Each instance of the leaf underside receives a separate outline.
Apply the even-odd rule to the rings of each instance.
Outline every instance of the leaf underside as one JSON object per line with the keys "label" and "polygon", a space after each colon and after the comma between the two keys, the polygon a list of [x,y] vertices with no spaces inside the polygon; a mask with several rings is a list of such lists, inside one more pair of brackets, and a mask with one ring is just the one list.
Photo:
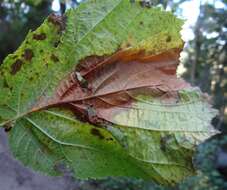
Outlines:
{"label": "leaf underside", "polygon": [[61,175],[61,165],[73,171],[76,177],[83,179],[94,178],[102,178],[108,176],[124,176],[152,180],[165,185],[174,184],[195,173],[192,159],[196,146],[204,140],[217,133],[210,124],[211,119],[218,113],[209,105],[206,95],[176,76],[176,72],[179,57],[183,44],[179,33],[183,22],[169,12],[165,12],[155,8],[143,7],[139,1],[132,3],[128,0],[88,0],[77,8],[70,10],[62,17],[51,14],[37,30],[28,33],[27,37],[15,53],[8,56],[0,68],[0,125],[9,130],[9,136],[10,146],[14,156],[27,166],[49,175]]}

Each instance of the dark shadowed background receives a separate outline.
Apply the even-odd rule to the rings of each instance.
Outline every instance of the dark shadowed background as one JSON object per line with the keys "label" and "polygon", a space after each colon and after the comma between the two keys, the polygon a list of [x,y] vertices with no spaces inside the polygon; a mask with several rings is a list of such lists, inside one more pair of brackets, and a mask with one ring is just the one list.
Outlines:
{"label": "dark shadowed background", "polygon": [[[73,179],[71,174],[66,172],[63,177],[48,177],[34,172],[24,167],[11,156],[7,143],[7,135],[1,128],[0,133],[0,190],[105,190],[168,190],[172,189],[187,190],[222,190],[227,189],[227,89],[227,0],[151,0],[152,6],[159,6],[166,10],[171,11],[179,17],[187,19],[182,32],[182,37],[186,42],[184,51],[181,55],[181,63],[177,72],[193,85],[199,86],[203,92],[207,92],[212,98],[214,107],[218,109],[220,113],[217,117],[213,119],[213,124],[221,133],[201,144],[194,159],[199,171],[198,176],[192,177],[187,179],[182,183],[175,187],[161,187],[149,182],[145,182],[141,180],[135,180],[123,178],[111,178],[95,181],[96,180],[82,181]],[[24,39],[29,30],[35,30],[51,12],[62,14],[69,8],[78,6],[81,1],[71,0],[64,1],[54,0],[0,0],[0,65],[8,54],[13,53]]]}

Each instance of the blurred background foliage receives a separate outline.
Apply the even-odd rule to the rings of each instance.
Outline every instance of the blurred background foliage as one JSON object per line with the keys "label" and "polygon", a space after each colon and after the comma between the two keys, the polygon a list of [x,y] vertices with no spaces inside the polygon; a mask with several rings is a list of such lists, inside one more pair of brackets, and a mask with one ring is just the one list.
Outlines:
{"label": "blurred background foliage", "polygon": [[[214,107],[220,110],[220,114],[213,121],[213,125],[222,132],[200,145],[194,159],[194,161],[198,168],[198,175],[187,179],[182,183],[174,187],[161,187],[150,182],[121,178],[109,178],[104,180],[76,181],[79,185],[81,190],[168,190],[172,189],[181,190],[222,190],[227,189],[227,96],[227,0],[145,0],[153,6],[158,6],[170,11],[181,17],[186,9],[182,9],[182,5],[186,2],[193,1],[199,2],[199,11],[196,21],[191,28],[192,34],[192,38],[186,41],[185,47],[181,57],[182,62],[180,66],[181,69],[180,74],[193,85],[199,86],[203,92],[206,92],[211,95]],[[15,51],[25,37],[29,30],[35,30],[51,12],[55,11],[58,14],[63,14],[69,8],[78,6],[82,0],[20,0],[0,0],[0,64],[7,55]],[[195,10],[189,10],[193,16]],[[218,2],[221,6],[216,6]]]}

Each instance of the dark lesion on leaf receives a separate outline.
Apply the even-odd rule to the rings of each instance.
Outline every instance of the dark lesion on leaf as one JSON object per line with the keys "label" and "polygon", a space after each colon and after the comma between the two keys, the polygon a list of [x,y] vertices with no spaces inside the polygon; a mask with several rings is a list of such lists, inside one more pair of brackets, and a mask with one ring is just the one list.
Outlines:
{"label": "dark lesion on leaf", "polygon": [[66,23],[66,16],[60,16],[53,13],[48,17],[48,22],[49,22],[58,27],[59,27],[59,32],[63,31],[64,29],[65,31]]}
{"label": "dark lesion on leaf", "polygon": [[33,81],[34,79],[34,77],[30,77],[29,80],[29,81]]}
{"label": "dark lesion on leaf", "polygon": [[46,34],[45,33],[42,33],[38,34],[33,34],[33,39],[38,40],[45,40],[46,38]]}
{"label": "dark lesion on leaf", "polygon": [[128,48],[132,46],[131,45],[128,41],[126,44],[127,49]]}
{"label": "dark lesion on leaf", "polygon": [[55,42],[54,43],[54,47],[57,48],[60,43],[60,40],[59,40]]}
{"label": "dark lesion on leaf", "polygon": [[91,131],[90,131],[92,135],[96,136],[100,139],[104,139],[104,137],[101,133],[100,130],[96,129],[97,128],[92,128]]}
{"label": "dark lesion on leaf", "polygon": [[13,75],[15,75],[21,68],[23,64],[23,61],[21,59],[17,59],[11,66],[11,72],[9,72]]}
{"label": "dark lesion on leaf", "polygon": [[160,149],[165,152],[167,151],[168,144],[172,142],[174,139],[174,138],[172,134],[168,134],[168,135],[161,137],[160,142]]}
{"label": "dark lesion on leaf", "polygon": [[12,123],[8,123],[3,126],[4,127],[4,131],[7,132],[9,132],[12,128]]}
{"label": "dark lesion on leaf", "polygon": [[171,36],[167,36],[166,41],[166,42],[170,42],[171,40]]}
{"label": "dark lesion on leaf", "polygon": [[32,50],[28,48],[29,49],[25,49],[24,52],[23,56],[26,61],[31,61],[34,55]]}
{"label": "dark lesion on leaf", "polygon": [[55,62],[58,62],[59,60],[59,59],[55,54],[51,54],[51,60]]}
{"label": "dark lesion on leaf", "polygon": [[110,137],[105,139],[108,141],[113,141],[114,139]]}

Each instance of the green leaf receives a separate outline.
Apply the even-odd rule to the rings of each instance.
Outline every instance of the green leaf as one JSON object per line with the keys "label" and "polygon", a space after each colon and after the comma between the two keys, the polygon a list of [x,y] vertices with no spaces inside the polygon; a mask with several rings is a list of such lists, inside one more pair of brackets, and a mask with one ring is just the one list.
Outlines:
{"label": "green leaf", "polygon": [[[170,13],[154,8],[143,7],[137,0],[134,4],[127,0],[88,0],[77,8],[69,10],[64,17],[50,15],[38,29],[33,32],[29,32],[25,40],[15,53],[8,56],[0,67],[0,126],[14,127],[9,133],[11,149],[16,158],[20,160],[27,166],[50,175],[61,175],[58,166],[62,164],[73,171],[76,177],[84,179],[91,178],[100,178],[108,176],[124,176],[147,179],[151,179],[161,184],[174,184],[196,173],[191,160],[197,145],[217,132],[210,125],[210,121],[217,112],[211,108],[203,94],[175,76],[180,50],[183,44],[179,33],[183,22]],[[114,68],[118,68],[117,72],[112,72]]]}
{"label": "green leaf", "polygon": [[31,167],[35,170],[41,171],[44,173],[55,176],[56,175],[60,175],[60,172],[57,171],[58,164],[63,163],[63,156],[57,151],[60,146],[56,143],[53,142],[43,134],[36,129],[34,129],[32,125],[25,119],[17,121],[16,127],[14,127],[10,133],[9,137],[10,147],[14,156],[19,160],[21,160],[25,166]]}

